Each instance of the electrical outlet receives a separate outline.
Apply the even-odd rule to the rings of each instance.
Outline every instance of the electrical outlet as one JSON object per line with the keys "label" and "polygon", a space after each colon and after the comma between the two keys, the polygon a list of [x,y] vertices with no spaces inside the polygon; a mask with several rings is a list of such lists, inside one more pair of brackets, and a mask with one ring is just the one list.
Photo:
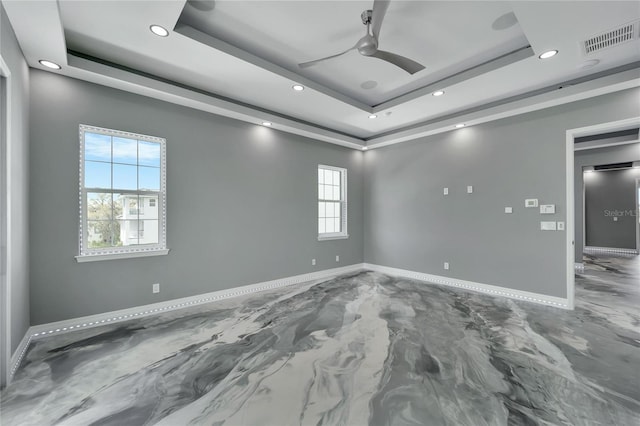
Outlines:
{"label": "electrical outlet", "polygon": [[315,266],[316,264],[316,259],[312,259],[311,262],[312,266]]}
{"label": "electrical outlet", "polygon": [[445,270],[449,270],[450,267],[449,262],[444,262],[444,268]]}
{"label": "electrical outlet", "polygon": [[153,283],[152,289],[153,293],[159,293],[160,291],[160,285],[159,283],[155,283],[154,285]]}
{"label": "electrical outlet", "polygon": [[473,193],[473,186],[467,186],[467,193],[469,194]]}
{"label": "electrical outlet", "polygon": [[565,229],[565,223],[562,221],[558,221],[557,224],[557,228],[555,228],[559,231],[564,231]]}
{"label": "electrical outlet", "polygon": [[336,255],[336,262],[339,262],[340,260],[339,255]]}
{"label": "electrical outlet", "polygon": [[450,194],[449,193],[449,188],[445,187],[443,190],[443,194],[446,195]]}
{"label": "electrical outlet", "polygon": [[505,207],[504,210],[505,214],[512,214],[513,212],[512,207]]}

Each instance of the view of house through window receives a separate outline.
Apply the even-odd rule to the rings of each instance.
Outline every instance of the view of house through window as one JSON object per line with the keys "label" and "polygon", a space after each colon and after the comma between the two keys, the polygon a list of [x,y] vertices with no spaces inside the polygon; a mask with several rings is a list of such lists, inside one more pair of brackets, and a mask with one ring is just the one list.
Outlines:
{"label": "view of house through window", "polygon": [[348,238],[346,223],[347,212],[346,195],[346,169],[329,166],[319,165],[318,168],[318,239]]}
{"label": "view of house through window", "polygon": [[81,125],[80,131],[82,156],[81,163],[81,216],[80,255],[99,254],[106,251],[110,253],[127,252],[142,248],[164,248],[163,204],[164,198],[163,175],[164,139]]}

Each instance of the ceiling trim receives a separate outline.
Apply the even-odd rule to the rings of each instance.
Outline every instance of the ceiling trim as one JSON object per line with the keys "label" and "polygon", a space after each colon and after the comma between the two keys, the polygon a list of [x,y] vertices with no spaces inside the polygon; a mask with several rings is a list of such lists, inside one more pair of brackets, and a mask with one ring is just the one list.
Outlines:
{"label": "ceiling trim", "polygon": [[435,82],[431,83],[387,101],[373,107],[374,114],[396,106],[430,94],[437,90],[443,90],[447,88],[484,74],[512,64],[535,55],[531,46],[526,46],[478,65],[449,76]]}
{"label": "ceiling trim", "polygon": [[466,127],[510,117],[548,108],[606,94],[624,90],[640,86],[640,70],[636,68],[566,87],[561,87],[556,90],[472,112],[451,117],[431,123],[396,132],[382,136],[372,138],[367,141],[367,149],[373,149],[410,141],[419,138],[455,130],[455,124],[464,123]]}
{"label": "ceiling trim", "polygon": [[243,121],[259,125],[266,120],[273,123],[271,128],[354,149],[361,149],[364,143],[362,139],[344,135],[334,131],[307,124],[266,111],[260,111],[254,108],[205,94],[200,92],[121,69],[74,55],[68,53],[67,60],[69,65],[65,70],[64,75],[137,94]]}
{"label": "ceiling trim", "polygon": [[245,51],[219,39],[213,37],[187,25],[178,25],[174,30],[174,32],[232,56],[244,61],[291,80],[292,84],[298,83],[359,109],[368,113],[373,113],[373,108],[367,104],[359,101],[325,86],[313,80]]}

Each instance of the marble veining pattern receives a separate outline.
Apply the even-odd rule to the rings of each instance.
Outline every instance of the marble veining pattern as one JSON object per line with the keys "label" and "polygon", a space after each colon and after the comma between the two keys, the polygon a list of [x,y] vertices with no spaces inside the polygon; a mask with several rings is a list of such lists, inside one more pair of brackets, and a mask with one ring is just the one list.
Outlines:
{"label": "marble veining pattern", "polygon": [[32,343],[11,385],[1,393],[1,425],[394,425],[640,425],[640,263],[637,257],[585,257],[585,271],[577,275],[576,310],[569,311],[368,272],[346,275],[325,282],[284,288],[116,324],[44,338]]}

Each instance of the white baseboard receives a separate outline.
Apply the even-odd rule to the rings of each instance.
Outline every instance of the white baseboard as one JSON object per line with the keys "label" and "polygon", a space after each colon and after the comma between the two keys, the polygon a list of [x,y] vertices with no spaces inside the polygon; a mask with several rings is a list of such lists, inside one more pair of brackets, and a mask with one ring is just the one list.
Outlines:
{"label": "white baseboard", "polygon": [[571,309],[567,299],[501,287],[458,279],[440,276],[407,270],[365,263],[364,268],[390,275],[399,276],[442,285],[459,288],[496,296],[501,296],[555,307],[565,309]]}
{"label": "white baseboard", "polygon": [[12,357],[7,385],[11,381],[15,372],[19,366],[30,343],[34,340],[47,336],[100,326],[107,324],[120,322],[165,312],[172,311],[247,294],[319,280],[331,278],[339,275],[362,270],[364,265],[360,263],[347,266],[319,271],[238,287],[162,302],[109,312],[33,326],[30,327]]}
{"label": "white baseboard", "polygon": [[605,254],[611,254],[632,255],[638,255],[638,250],[635,249],[621,248],[597,247],[595,246],[586,246],[583,251],[589,254],[593,253],[598,254],[598,253]]}

